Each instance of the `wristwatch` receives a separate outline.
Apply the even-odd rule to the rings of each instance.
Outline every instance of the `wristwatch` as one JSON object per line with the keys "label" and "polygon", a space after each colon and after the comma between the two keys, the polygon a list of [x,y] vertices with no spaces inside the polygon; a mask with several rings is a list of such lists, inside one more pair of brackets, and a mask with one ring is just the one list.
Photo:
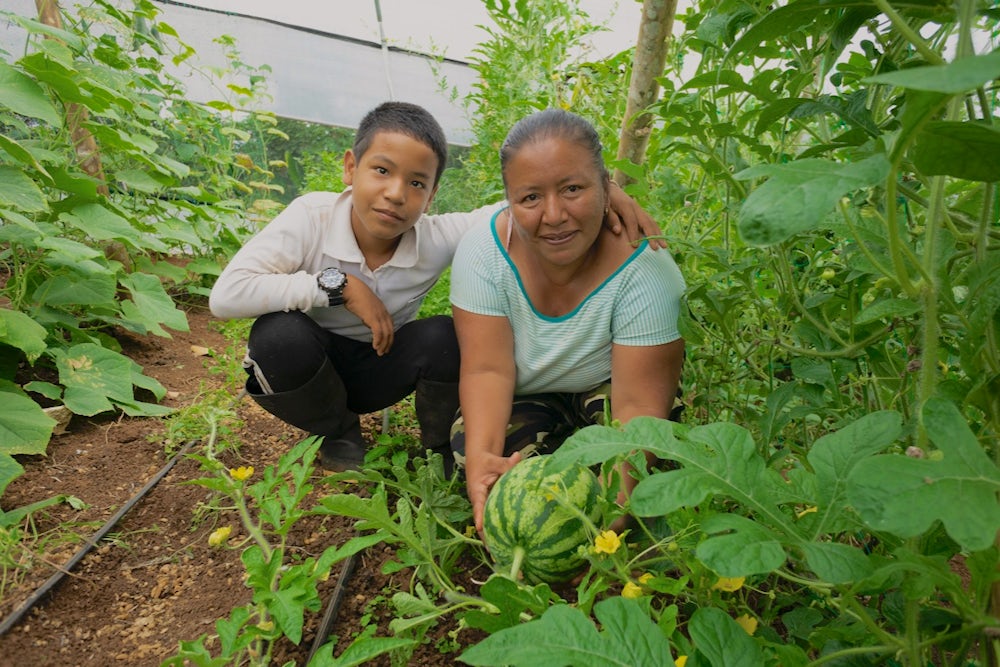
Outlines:
{"label": "wristwatch", "polygon": [[328,296],[328,306],[341,306],[344,302],[343,291],[347,284],[347,275],[335,267],[329,267],[322,270],[317,276],[317,281],[318,285]]}

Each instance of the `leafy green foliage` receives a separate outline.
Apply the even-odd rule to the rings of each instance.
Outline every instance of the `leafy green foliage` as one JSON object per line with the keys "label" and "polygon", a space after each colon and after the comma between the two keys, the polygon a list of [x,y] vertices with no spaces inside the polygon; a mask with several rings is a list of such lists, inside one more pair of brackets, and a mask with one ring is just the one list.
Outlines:
{"label": "leafy green foliage", "polygon": [[596,618],[602,625],[600,632],[582,611],[564,604],[552,606],[537,620],[498,632],[463,653],[459,658],[469,665],[500,665],[554,667],[568,665],[583,667],[646,665],[670,665],[673,661],[670,644],[637,603],[619,598],[610,598],[597,604],[594,609]]}
{"label": "leafy green foliage", "polygon": [[[183,62],[191,52],[169,25],[158,21],[154,4],[141,0],[123,12],[102,1],[90,4],[82,15],[64,12],[60,30],[29,18],[5,14],[29,33],[28,49],[20,58],[0,65],[0,78],[5,92],[0,101],[0,249],[5,307],[0,323],[0,375],[6,382],[0,390],[0,401],[10,409],[0,410],[0,452],[43,452],[53,425],[38,406],[26,405],[25,392],[14,389],[14,382],[83,416],[120,408],[130,415],[161,415],[167,411],[133,396],[134,385],[161,399],[164,389],[119,353],[116,341],[105,332],[117,327],[142,335],[170,336],[169,330],[187,331],[186,317],[173,300],[179,292],[205,293],[202,281],[219,273],[219,264],[249,231],[241,196],[253,193],[251,211],[266,211],[269,173],[242,152],[244,144],[275,122],[269,115],[252,113],[239,124],[230,113],[263,95],[262,80],[240,61],[231,40],[221,39],[232,66],[234,98],[202,106],[185,100],[181,80],[165,68],[166,61]],[[22,364],[59,371],[59,384],[27,382],[34,370],[27,368],[14,377]],[[245,87],[234,83],[244,76],[250,81]]]}

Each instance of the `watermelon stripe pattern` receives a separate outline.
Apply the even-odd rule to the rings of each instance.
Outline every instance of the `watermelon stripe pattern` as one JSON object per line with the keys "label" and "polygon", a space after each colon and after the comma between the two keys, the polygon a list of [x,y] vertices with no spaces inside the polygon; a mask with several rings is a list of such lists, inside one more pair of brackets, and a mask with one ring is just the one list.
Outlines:
{"label": "watermelon stripe pattern", "polygon": [[500,571],[509,571],[519,552],[524,553],[520,571],[528,583],[556,583],[569,580],[581,570],[584,560],[578,553],[578,547],[589,541],[588,528],[580,513],[597,522],[599,482],[591,470],[579,464],[552,474],[546,470],[547,456],[541,455],[524,460],[502,476],[493,487],[485,506],[483,530],[487,545]]}

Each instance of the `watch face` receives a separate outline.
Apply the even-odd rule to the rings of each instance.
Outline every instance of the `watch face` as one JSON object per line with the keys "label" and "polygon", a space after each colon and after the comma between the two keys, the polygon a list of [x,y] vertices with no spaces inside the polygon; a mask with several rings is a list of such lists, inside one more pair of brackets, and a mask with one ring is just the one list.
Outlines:
{"label": "watch face", "polygon": [[337,269],[325,269],[319,274],[318,281],[320,287],[329,292],[331,291],[335,292],[342,289],[346,281],[346,275]]}

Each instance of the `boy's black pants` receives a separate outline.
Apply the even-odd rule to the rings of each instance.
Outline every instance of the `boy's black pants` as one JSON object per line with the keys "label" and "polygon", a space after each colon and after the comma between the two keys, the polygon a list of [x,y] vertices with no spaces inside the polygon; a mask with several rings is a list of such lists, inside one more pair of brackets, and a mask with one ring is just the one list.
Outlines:
{"label": "boy's black pants", "polygon": [[459,375],[459,349],[452,319],[443,315],[412,321],[396,331],[391,349],[383,356],[378,356],[369,342],[360,342],[326,331],[307,315],[299,311],[264,314],[254,322],[249,336],[247,357],[248,387],[252,394],[291,392],[307,384],[328,359],[345,387],[348,408],[356,414],[375,412],[392,405],[413,392],[420,380],[436,383],[457,383]]}

